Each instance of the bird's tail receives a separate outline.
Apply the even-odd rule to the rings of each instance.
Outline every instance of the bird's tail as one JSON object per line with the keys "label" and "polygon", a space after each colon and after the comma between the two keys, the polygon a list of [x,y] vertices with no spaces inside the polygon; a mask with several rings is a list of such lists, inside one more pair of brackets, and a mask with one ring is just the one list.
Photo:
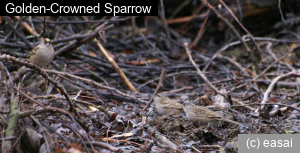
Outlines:
{"label": "bird's tail", "polygon": [[221,120],[234,124],[240,125],[244,125],[242,124],[241,123],[230,120],[222,118]]}

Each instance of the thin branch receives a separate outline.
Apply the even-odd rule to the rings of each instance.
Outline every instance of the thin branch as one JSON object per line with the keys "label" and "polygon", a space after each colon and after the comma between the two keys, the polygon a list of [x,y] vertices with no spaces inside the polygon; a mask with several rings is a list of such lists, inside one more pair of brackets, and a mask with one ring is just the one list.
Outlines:
{"label": "thin branch", "polygon": [[[258,70],[257,59],[254,54],[255,54],[245,42],[235,27],[224,17],[206,0],[202,0],[203,4],[205,5],[217,15],[217,17],[221,19],[233,32],[236,35],[243,45],[251,59],[251,60],[255,67],[256,70],[257,68]],[[258,46],[253,38],[253,36],[249,34],[249,35],[257,48],[257,49],[258,54],[260,50]],[[247,33],[247,29],[244,28],[244,29]],[[223,5],[226,7],[226,6],[224,3]],[[231,11],[230,9],[229,12]],[[235,15],[234,17],[236,18]],[[241,26],[243,27],[242,24]]]}
{"label": "thin branch", "polygon": [[17,28],[16,30],[11,22],[10,18],[6,16],[3,17],[3,18],[8,24],[11,29],[17,36],[21,38],[21,39],[26,45],[32,49],[35,47],[24,37],[26,36],[24,36],[20,33],[19,32],[18,30],[17,32]]}
{"label": "thin branch", "polygon": [[196,44],[197,44],[203,34],[203,31],[206,24],[208,20],[210,11],[210,9],[207,13],[207,15],[204,20],[201,26],[198,31],[196,36],[190,45],[190,49],[191,48]]}
{"label": "thin branch", "polygon": [[57,82],[47,75],[47,73],[45,73],[45,71],[36,65],[28,62],[21,59],[19,59],[9,55],[4,54],[0,56],[0,60],[12,61],[13,63],[23,65],[30,68],[31,69],[35,70],[37,72],[43,77],[50,82],[57,88],[60,90],[60,91],[65,97],[69,104],[70,108],[70,109],[76,116],[80,117],[80,116],[77,111],[74,104],[73,103],[68,94],[64,88],[63,86],[62,86]]}
{"label": "thin branch", "polygon": [[191,55],[191,52],[188,46],[188,43],[184,42],[186,43],[183,44],[185,49],[190,61],[197,71],[198,75],[212,88],[215,92],[225,97],[226,98],[228,97],[222,93],[210,82],[199,68],[199,67],[194,61]]}
{"label": "thin branch", "polygon": [[265,106],[264,104],[268,102],[269,98],[269,96],[275,85],[278,81],[287,77],[300,77],[300,72],[298,71],[296,72],[292,71],[294,72],[290,72],[279,76],[273,79],[272,83],[271,83],[267,89],[264,94],[263,99],[261,102],[262,106],[261,105],[260,110],[264,110]]}
{"label": "thin branch", "polygon": [[146,102],[146,101],[141,100],[134,97],[129,94],[127,94],[115,88],[103,85],[95,81],[85,78],[81,77],[68,73],[57,71],[50,70],[46,70],[46,72],[50,73],[63,75],[77,79],[86,83],[94,85],[100,88],[103,88],[104,89],[113,91],[125,97],[128,97],[134,100],[143,104],[147,103]]}
{"label": "thin branch", "polygon": [[260,49],[253,36],[241,23],[232,11],[223,1],[224,0],[219,0],[219,1],[228,11],[235,20],[240,26],[249,36],[253,42],[256,48],[256,49],[259,53],[261,52]]}
{"label": "thin branch", "polygon": [[[291,50],[290,50],[285,54],[281,57],[279,58],[271,64],[258,75],[252,79],[252,82],[251,80],[250,83],[255,81],[262,76],[277,63],[286,57],[291,53],[296,50],[296,49],[300,47],[300,45],[296,47]],[[244,83],[232,89],[231,88],[231,92],[235,90],[243,87],[249,83],[249,82],[245,82],[247,83]]]}
{"label": "thin branch", "polygon": [[109,53],[97,39],[96,41],[98,46],[100,50],[108,61],[111,63],[114,68],[119,74],[125,83],[132,92],[137,93],[138,91],[136,89],[129,80],[124,73],[120,68],[113,58],[111,57],[110,57]]}
{"label": "thin branch", "polygon": [[[28,23],[24,22],[21,23],[24,28],[30,33],[36,37],[37,37],[40,35],[34,30],[33,29]],[[14,16],[14,18],[17,18],[15,19],[20,20],[20,17],[18,16]]]}
{"label": "thin branch", "polygon": [[[249,104],[244,104],[244,106],[260,105],[262,106],[265,105],[276,105],[286,107],[293,109],[294,109],[300,112],[300,109],[296,107],[289,105],[284,104],[272,103],[263,103],[265,104],[257,103],[251,103]],[[242,107],[239,105],[231,105],[233,106],[229,106],[233,108],[234,107]]]}
{"label": "thin branch", "polygon": [[286,24],[283,14],[281,8],[281,0],[278,0],[278,8],[280,13],[281,19],[284,25]]}
{"label": "thin branch", "polygon": [[153,98],[159,91],[163,86],[163,85],[165,78],[165,69],[162,69],[162,71],[160,77],[159,82],[156,88],[154,93],[152,95],[148,103],[143,109],[144,112],[149,106],[150,106],[153,101]]}
{"label": "thin branch", "polygon": [[[206,77],[193,60],[192,58],[190,49],[188,47],[188,43],[185,43],[183,44],[186,51],[188,55],[190,61],[197,71],[198,74],[208,85],[209,86],[217,93],[221,95],[225,98],[230,102],[238,103],[240,105],[245,105],[241,102],[240,102],[236,99],[231,98],[230,95],[221,93]],[[253,111],[254,109],[254,108],[247,106],[245,106],[245,108]]]}

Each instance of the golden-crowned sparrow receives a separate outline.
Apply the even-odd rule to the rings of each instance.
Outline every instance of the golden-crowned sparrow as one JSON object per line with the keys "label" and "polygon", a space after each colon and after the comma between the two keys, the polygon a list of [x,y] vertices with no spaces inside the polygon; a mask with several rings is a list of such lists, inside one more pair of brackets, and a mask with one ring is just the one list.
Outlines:
{"label": "golden-crowned sparrow", "polygon": [[173,102],[170,98],[157,94],[154,98],[155,105],[157,109],[160,114],[168,114],[173,113],[174,115],[183,112],[183,105],[174,101]]}
{"label": "golden-crowned sparrow", "polygon": [[223,121],[239,125],[243,125],[242,124],[237,122],[226,119],[219,116],[214,113],[214,112],[207,108],[202,106],[197,106],[190,103],[185,103],[183,107],[183,109],[188,119],[194,122],[197,122],[201,124],[201,125],[205,125],[213,121]]}
{"label": "golden-crowned sparrow", "polygon": [[33,63],[39,66],[39,67],[43,67],[48,65],[53,59],[55,54],[55,52],[52,45],[50,43],[50,39],[46,38],[45,37],[45,42],[43,42],[36,46],[27,56],[27,57],[31,63]]}

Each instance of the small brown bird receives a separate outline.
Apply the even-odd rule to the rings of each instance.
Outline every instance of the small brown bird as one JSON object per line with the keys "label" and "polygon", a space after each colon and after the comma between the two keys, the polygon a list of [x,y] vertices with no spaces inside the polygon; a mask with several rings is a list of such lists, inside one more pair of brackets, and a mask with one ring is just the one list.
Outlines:
{"label": "small brown bird", "polygon": [[163,115],[166,114],[168,114],[173,113],[174,115],[183,112],[183,105],[174,101],[173,102],[170,98],[157,94],[154,98],[155,105],[159,113]]}
{"label": "small brown bird", "polygon": [[242,124],[237,122],[226,119],[221,117],[217,115],[212,111],[209,109],[205,107],[199,106],[194,105],[190,103],[185,103],[183,107],[183,109],[186,115],[189,120],[195,122],[199,122],[201,126],[202,125],[206,125],[211,122],[214,121],[223,121],[239,125],[243,125]]}
{"label": "small brown bird", "polygon": [[46,38],[45,37],[45,42],[43,42],[36,46],[27,56],[27,57],[31,63],[33,63],[39,66],[39,67],[43,67],[48,65],[53,59],[55,54],[55,52],[52,45],[50,43],[50,39]]}

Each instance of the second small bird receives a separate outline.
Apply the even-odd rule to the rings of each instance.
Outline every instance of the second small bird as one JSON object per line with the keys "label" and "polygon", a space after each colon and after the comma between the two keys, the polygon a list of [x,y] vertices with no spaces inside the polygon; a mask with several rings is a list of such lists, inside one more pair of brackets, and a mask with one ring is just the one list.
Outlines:
{"label": "second small bird", "polygon": [[169,98],[161,95],[159,94],[154,97],[154,99],[155,105],[159,113],[163,115],[165,114],[169,114],[173,113],[175,115],[180,113],[183,112],[183,105],[174,101],[173,101]]}
{"label": "second small bird", "polygon": [[239,125],[243,125],[242,124],[237,122],[226,119],[219,116],[209,109],[205,107],[201,106],[197,106],[190,103],[185,103],[183,108],[186,115],[189,120],[191,121],[200,123],[200,125],[206,125],[211,122],[214,121],[223,121]]}

